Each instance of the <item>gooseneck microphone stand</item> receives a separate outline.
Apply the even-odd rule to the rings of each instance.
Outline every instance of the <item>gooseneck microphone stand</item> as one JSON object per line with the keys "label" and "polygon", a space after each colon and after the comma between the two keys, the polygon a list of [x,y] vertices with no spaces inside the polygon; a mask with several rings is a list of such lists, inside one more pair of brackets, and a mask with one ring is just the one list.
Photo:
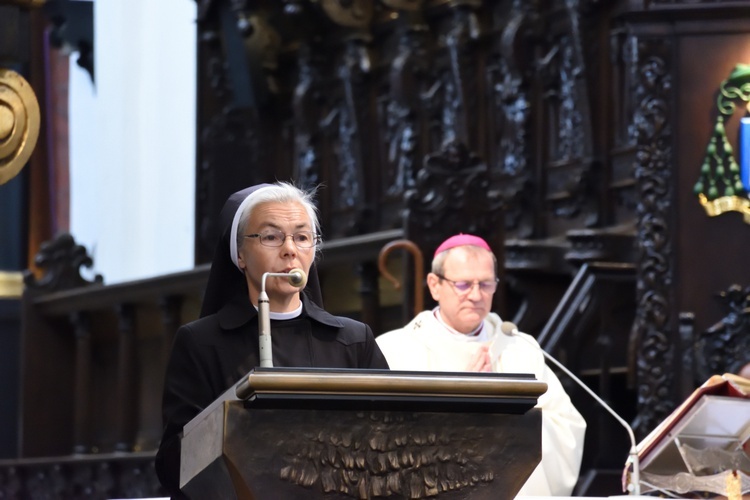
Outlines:
{"label": "gooseneck microphone stand", "polygon": [[300,288],[305,286],[307,279],[305,272],[300,269],[293,269],[287,273],[274,273],[268,272],[263,274],[261,280],[261,288],[258,299],[259,335],[260,367],[273,367],[272,352],[272,343],[270,323],[270,311],[269,298],[265,289],[266,277],[280,277],[287,278],[289,283],[293,286]]}
{"label": "gooseneck microphone stand", "polygon": [[[631,426],[621,417],[601,398],[582,381],[560,362],[544,350],[540,349],[545,358],[554,364],[583,389],[602,407],[610,413],[626,430],[629,436],[631,443],[631,447],[629,454],[628,462],[632,464],[632,475],[630,483],[627,487],[630,495],[640,496],[640,465],[634,433]],[[532,343],[519,334],[516,325],[508,321],[501,323],[501,330],[504,334],[518,338],[532,345]]]}

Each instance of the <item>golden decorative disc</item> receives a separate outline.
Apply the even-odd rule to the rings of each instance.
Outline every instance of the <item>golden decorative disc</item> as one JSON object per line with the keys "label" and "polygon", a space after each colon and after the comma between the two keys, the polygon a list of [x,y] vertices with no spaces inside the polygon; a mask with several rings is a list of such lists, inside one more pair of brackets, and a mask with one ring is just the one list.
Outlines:
{"label": "golden decorative disc", "polygon": [[23,292],[23,275],[19,272],[14,272],[0,271],[0,299],[20,299]]}
{"label": "golden decorative disc", "polygon": [[4,184],[17,175],[27,162],[37,142],[40,125],[40,114],[39,105],[34,92],[29,83],[19,74],[11,70],[0,68],[0,184]]}
{"label": "golden decorative disc", "polygon": [[366,27],[372,19],[373,13],[373,0],[353,0],[346,6],[342,6],[341,0],[321,0],[321,5],[326,14],[337,24],[347,27],[358,28]]}
{"label": "golden decorative disc", "polygon": [[0,0],[0,4],[7,3],[14,5],[17,5],[21,7],[30,8],[35,8],[43,6],[47,0],[4,0],[6,1]]}

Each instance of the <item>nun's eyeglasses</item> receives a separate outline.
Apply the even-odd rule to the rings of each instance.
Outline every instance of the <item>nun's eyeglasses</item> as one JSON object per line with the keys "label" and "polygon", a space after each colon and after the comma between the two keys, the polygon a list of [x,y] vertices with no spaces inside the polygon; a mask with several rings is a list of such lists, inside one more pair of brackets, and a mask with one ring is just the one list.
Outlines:
{"label": "nun's eyeglasses", "polygon": [[476,284],[481,292],[487,294],[492,293],[496,291],[499,280],[498,277],[491,281],[457,281],[451,280],[442,275],[436,273],[439,279],[449,282],[458,294],[461,295],[465,294],[471,291]]}
{"label": "nun's eyeglasses", "polygon": [[313,248],[319,240],[319,236],[310,231],[301,231],[291,234],[287,234],[277,230],[265,230],[259,233],[243,235],[247,238],[258,238],[261,245],[268,247],[281,247],[289,236],[298,248]]}

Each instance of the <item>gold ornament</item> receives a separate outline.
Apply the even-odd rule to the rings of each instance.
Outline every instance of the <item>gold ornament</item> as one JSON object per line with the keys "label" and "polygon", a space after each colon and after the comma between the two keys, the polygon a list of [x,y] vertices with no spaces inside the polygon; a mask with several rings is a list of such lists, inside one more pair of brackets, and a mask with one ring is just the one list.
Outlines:
{"label": "gold ornament", "polygon": [[35,8],[43,6],[46,0],[0,0],[0,5],[5,4],[15,5],[26,8]]}
{"label": "gold ornament", "polygon": [[737,472],[733,470],[726,477],[726,496],[728,500],[742,500],[742,484],[741,478]]}
{"label": "gold ornament", "polygon": [[366,27],[372,19],[373,13],[373,0],[354,0],[346,3],[341,0],[320,0],[323,10],[335,23],[345,27],[358,28]]}
{"label": "gold ornament", "polygon": [[27,81],[19,74],[11,70],[0,68],[0,185],[4,184],[17,175],[27,162],[36,144],[39,135],[40,121],[39,105],[33,90]]}
{"label": "gold ornament", "polygon": [[0,299],[20,299],[23,292],[23,277],[21,272],[14,272],[0,271]]}

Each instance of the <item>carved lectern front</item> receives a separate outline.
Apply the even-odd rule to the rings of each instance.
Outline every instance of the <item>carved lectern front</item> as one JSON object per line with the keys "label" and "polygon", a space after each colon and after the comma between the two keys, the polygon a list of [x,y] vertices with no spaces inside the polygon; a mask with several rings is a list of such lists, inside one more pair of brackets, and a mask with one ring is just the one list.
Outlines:
{"label": "carved lectern front", "polygon": [[541,412],[534,408],[538,397],[546,391],[546,384],[535,379],[533,375],[417,372],[370,370],[259,368],[251,372],[184,427],[181,462],[181,488],[191,499],[324,499],[368,498],[512,499],[541,459]]}

